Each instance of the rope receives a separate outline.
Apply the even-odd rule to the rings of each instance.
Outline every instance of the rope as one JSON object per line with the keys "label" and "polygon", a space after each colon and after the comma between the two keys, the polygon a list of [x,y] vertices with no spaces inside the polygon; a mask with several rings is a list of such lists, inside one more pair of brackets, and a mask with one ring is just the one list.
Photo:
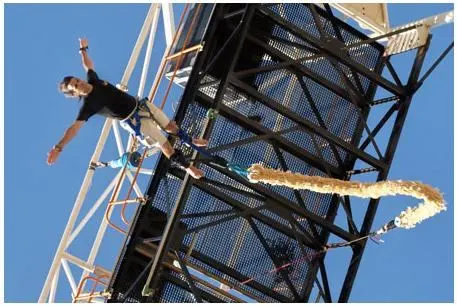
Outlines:
{"label": "rope", "polygon": [[332,249],[335,249],[349,246],[354,243],[371,237],[377,234],[377,232],[373,232],[363,237],[358,238],[351,241],[345,242],[334,243],[328,244],[321,250],[298,258],[280,266],[267,271],[261,272],[241,282],[237,285],[230,289],[236,290],[242,286],[247,284],[259,278],[259,277],[267,275],[272,273],[276,273],[283,269],[284,269],[294,264],[300,263],[306,261],[309,263],[316,258]]}
{"label": "rope", "polygon": [[341,195],[362,197],[363,198],[377,198],[388,195],[405,195],[414,197],[425,201],[414,208],[409,207],[400,213],[394,220],[396,227],[401,227],[407,229],[414,228],[415,225],[433,216],[446,209],[445,202],[442,195],[439,190],[423,183],[411,181],[382,181],[374,183],[365,183],[354,181],[343,181],[337,179],[303,175],[298,173],[285,172],[278,170],[268,169],[259,164],[254,164],[248,169],[249,173],[248,178],[252,183],[261,182],[272,185],[286,186],[295,189],[309,190],[315,192],[331,194],[335,193]]}

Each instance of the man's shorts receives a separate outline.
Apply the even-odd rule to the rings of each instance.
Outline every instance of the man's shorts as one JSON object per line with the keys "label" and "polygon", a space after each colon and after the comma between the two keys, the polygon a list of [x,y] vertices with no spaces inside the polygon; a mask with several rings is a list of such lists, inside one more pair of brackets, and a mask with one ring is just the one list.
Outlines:
{"label": "man's shorts", "polygon": [[[167,142],[167,138],[162,134],[161,129],[163,129],[168,125],[170,121],[168,117],[164,114],[162,110],[151,103],[152,102],[147,101],[146,104],[149,109],[149,111],[140,108],[139,113],[141,120],[141,126],[140,130],[143,136],[138,138],[142,144],[148,147],[161,146]],[[121,126],[135,136],[135,133],[129,125],[125,123],[125,120],[120,121]],[[132,118],[133,123],[136,124],[135,119]]]}

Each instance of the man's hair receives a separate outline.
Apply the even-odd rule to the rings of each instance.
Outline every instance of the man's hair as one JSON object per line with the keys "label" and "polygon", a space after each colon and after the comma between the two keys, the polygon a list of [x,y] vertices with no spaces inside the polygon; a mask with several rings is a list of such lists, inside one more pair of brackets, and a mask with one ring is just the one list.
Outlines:
{"label": "man's hair", "polygon": [[68,85],[70,82],[72,78],[76,78],[73,76],[65,76],[61,82],[59,83],[58,90],[64,94],[66,96],[64,97],[77,98],[82,98],[78,96],[74,90],[70,90],[68,87]]}

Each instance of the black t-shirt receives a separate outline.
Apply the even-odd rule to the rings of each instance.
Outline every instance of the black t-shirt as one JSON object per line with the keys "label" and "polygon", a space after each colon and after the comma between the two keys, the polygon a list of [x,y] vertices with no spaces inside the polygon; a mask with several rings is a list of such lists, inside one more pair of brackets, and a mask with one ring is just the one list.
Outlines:
{"label": "black t-shirt", "polygon": [[91,68],[87,73],[87,82],[92,85],[93,89],[88,96],[83,99],[83,104],[80,109],[76,120],[86,121],[95,114],[98,114],[108,118],[113,118],[121,120],[126,118],[136,108],[136,99],[107,82],[99,79],[97,74]]}

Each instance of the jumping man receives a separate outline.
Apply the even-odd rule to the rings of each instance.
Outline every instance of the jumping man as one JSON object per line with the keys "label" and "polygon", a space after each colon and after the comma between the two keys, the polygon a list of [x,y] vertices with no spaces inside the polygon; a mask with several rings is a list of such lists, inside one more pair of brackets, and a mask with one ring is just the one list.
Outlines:
{"label": "jumping man", "polygon": [[[197,180],[203,176],[203,171],[189,164],[180,150],[174,149],[165,136],[161,133],[160,129],[175,135],[183,134],[174,121],[170,121],[163,112],[146,99],[139,101],[134,97],[118,89],[109,83],[99,78],[94,69],[94,64],[87,54],[88,44],[88,39],[80,39],[80,52],[83,66],[87,74],[87,82],[72,76],[66,76],[59,85],[60,91],[67,97],[82,99],[82,105],[75,121],[65,132],[63,137],[48,153],[47,163],[50,165],[54,164],[65,146],[75,137],[80,129],[89,118],[96,114],[119,120],[122,127],[138,138],[147,148],[158,147],[173,164],[183,169]],[[192,143],[197,146],[206,146],[208,142],[203,139],[193,139]]]}

